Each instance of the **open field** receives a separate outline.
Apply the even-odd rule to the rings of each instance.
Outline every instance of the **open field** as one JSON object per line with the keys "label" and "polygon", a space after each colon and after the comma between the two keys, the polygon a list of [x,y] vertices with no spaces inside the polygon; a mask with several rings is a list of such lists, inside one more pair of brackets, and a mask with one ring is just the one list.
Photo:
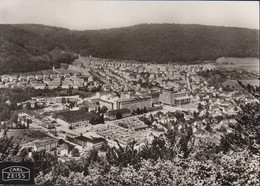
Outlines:
{"label": "open field", "polygon": [[218,58],[216,61],[220,63],[226,63],[224,62],[230,63],[236,66],[240,67],[249,71],[252,72],[259,74],[259,59],[257,58],[243,58],[227,57],[221,57],[223,58]]}
{"label": "open field", "polygon": [[[229,85],[229,87],[234,89],[235,90],[240,90],[243,88],[238,84],[237,80],[227,79],[222,85],[225,87]],[[255,79],[248,80],[244,79],[240,80],[238,81],[240,81],[245,85],[250,84],[255,86],[259,86],[259,80]]]}
{"label": "open field", "polygon": [[73,73],[77,74],[81,74],[78,72],[73,70],[61,68],[57,68],[59,69],[56,69],[56,71],[61,73],[62,74],[71,74],[69,73],[75,74]]}
{"label": "open field", "polygon": [[254,79],[250,80],[239,80],[245,85],[250,84],[255,86],[259,86],[260,81],[257,79]]}

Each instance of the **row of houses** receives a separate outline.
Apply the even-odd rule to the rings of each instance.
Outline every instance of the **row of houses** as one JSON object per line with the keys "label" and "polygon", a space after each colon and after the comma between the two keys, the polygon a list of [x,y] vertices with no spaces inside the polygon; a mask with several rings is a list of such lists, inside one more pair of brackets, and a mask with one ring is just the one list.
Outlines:
{"label": "row of houses", "polygon": [[88,78],[83,79],[83,76],[79,76],[75,75],[71,76],[70,74],[52,74],[50,75],[44,74],[42,75],[27,75],[29,76],[23,75],[19,75],[21,76],[15,75],[5,75],[1,76],[0,84],[0,88],[13,88],[17,87],[19,88],[28,87],[32,87],[36,89],[46,89],[44,88],[52,89],[60,87],[63,89],[68,89],[71,87],[75,89],[77,89],[84,86],[89,82],[93,82],[93,78],[92,76],[86,77]]}

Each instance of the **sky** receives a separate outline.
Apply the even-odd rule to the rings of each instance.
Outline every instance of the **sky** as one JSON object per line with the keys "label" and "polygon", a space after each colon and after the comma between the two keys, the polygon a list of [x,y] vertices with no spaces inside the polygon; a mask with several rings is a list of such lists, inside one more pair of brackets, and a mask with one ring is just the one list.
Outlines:
{"label": "sky", "polygon": [[76,0],[0,0],[0,24],[33,23],[68,28],[74,30],[85,30],[122,27],[145,23],[169,23],[192,24],[212,25],[221,26],[241,27],[259,29],[259,1],[217,1],[213,2],[207,1],[186,1],[182,2],[178,1],[98,1]]}

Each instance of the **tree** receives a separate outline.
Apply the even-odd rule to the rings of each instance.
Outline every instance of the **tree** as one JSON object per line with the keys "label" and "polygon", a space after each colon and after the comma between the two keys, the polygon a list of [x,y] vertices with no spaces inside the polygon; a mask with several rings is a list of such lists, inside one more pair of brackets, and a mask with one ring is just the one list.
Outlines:
{"label": "tree", "polygon": [[145,107],[144,105],[143,112],[144,113],[148,112],[147,111],[146,105]]}
{"label": "tree", "polygon": [[119,112],[117,112],[116,115],[116,119],[122,119],[122,114]]}
{"label": "tree", "polygon": [[187,158],[191,152],[193,148],[194,144],[194,140],[192,134],[193,134],[192,129],[191,127],[187,127],[185,130],[185,132],[181,137],[178,144],[179,148],[179,152],[183,154],[183,158]]}
{"label": "tree", "polygon": [[141,114],[141,112],[139,108],[139,106],[136,110],[137,115]]}
{"label": "tree", "polygon": [[29,124],[33,122],[32,121],[31,119],[26,119],[26,125],[27,123],[26,127],[27,125],[27,129],[29,129]]}
{"label": "tree", "polygon": [[66,104],[66,100],[63,96],[61,102],[62,100],[62,104]]}
{"label": "tree", "polygon": [[251,152],[255,154],[259,153],[260,141],[260,111],[260,107],[259,103],[250,103],[246,104],[243,104],[240,106],[241,110],[238,114],[236,118],[237,122],[237,124],[229,125],[232,129],[232,133],[230,133],[224,136],[221,141],[221,146],[223,149],[223,151],[227,152],[231,149],[232,150],[240,150],[243,148],[247,147]]}
{"label": "tree", "polygon": [[149,160],[147,159],[157,160],[158,158],[165,159],[168,157],[166,142],[162,136],[158,137],[155,136],[154,139],[151,144],[146,143],[143,147],[142,145],[141,151],[138,153],[141,155],[138,155],[144,159]]}
{"label": "tree", "polygon": [[100,110],[100,113],[106,113],[108,109],[106,106],[102,106]]}
{"label": "tree", "polygon": [[9,138],[7,135],[7,130],[4,130],[3,137],[0,138],[0,161],[9,162],[17,161],[17,157],[19,150],[21,147],[14,139],[13,137]]}
{"label": "tree", "polygon": [[31,108],[31,104],[32,103],[28,102],[26,104],[26,109],[30,110]]}
{"label": "tree", "polygon": [[197,118],[199,114],[200,113],[198,113],[194,111],[193,114],[194,118]]}
{"label": "tree", "polygon": [[256,98],[260,98],[260,92],[259,94],[260,90],[260,86],[255,86],[248,84],[246,85],[248,86],[243,85],[241,81],[237,80],[239,85],[249,93]]}
{"label": "tree", "polygon": [[68,90],[67,88],[67,95],[70,96],[72,95],[73,87],[70,86]]}
{"label": "tree", "polygon": [[104,114],[102,114],[98,117],[100,118],[100,123],[104,124],[105,123],[104,118]]}
{"label": "tree", "polygon": [[206,131],[211,132],[212,132],[212,129],[209,123],[207,123],[207,125],[205,129]]}
{"label": "tree", "polygon": [[32,152],[32,157],[35,164],[34,171],[36,176],[40,174],[40,172],[44,172],[42,173],[46,174],[52,170],[55,166],[57,164],[58,160],[57,156],[52,155],[44,150],[40,150],[42,151],[36,151]]}
{"label": "tree", "polygon": [[77,148],[73,148],[71,154],[72,152],[72,156],[79,157],[80,153],[79,155],[79,150]]}
{"label": "tree", "polygon": [[119,143],[120,142],[116,141],[119,147],[120,148],[113,147],[108,149],[106,156],[107,161],[112,165],[127,167],[128,165],[132,165],[137,166],[138,162],[139,162],[139,158],[137,154],[137,151],[134,147],[136,143],[135,141],[129,143],[126,147],[122,147]]}
{"label": "tree", "polygon": [[0,121],[6,121],[10,119],[11,113],[11,112],[8,105],[0,103]]}
{"label": "tree", "polygon": [[11,116],[10,121],[12,123],[17,123],[18,118],[18,114],[17,113],[13,113]]}
{"label": "tree", "polygon": [[198,105],[198,109],[200,112],[203,108],[202,104],[200,102]]}

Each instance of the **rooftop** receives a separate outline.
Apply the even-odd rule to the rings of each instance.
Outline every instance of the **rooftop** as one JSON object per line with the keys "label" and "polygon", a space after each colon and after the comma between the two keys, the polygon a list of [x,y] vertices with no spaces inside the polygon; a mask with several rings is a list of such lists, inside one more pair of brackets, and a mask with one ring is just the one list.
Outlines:
{"label": "rooftop", "polygon": [[78,110],[74,111],[68,111],[57,113],[57,118],[59,118],[69,123],[72,123],[81,121],[85,121],[93,119],[98,118],[98,115],[94,114],[95,113],[88,112],[81,110]]}
{"label": "rooftop", "polygon": [[59,142],[55,139],[45,139],[47,140],[39,141],[35,141],[34,143],[36,147],[38,147],[50,144],[56,143]]}

